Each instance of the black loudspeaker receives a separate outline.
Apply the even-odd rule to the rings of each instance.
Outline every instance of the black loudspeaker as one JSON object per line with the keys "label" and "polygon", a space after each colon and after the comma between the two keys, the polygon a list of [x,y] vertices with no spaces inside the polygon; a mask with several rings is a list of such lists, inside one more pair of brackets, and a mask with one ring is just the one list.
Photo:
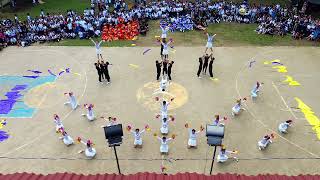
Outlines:
{"label": "black loudspeaker", "polygon": [[221,146],[222,144],[222,140],[224,137],[224,128],[225,128],[224,126],[208,125],[207,124],[206,128],[207,144],[211,146]]}
{"label": "black loudspeaker", "polygon": [[105,138],[108,140],[109,146],[113,146],[120,145],[122,142],[123,131],[122,128],[122,124],[118,124],[116,125],[105,127],[104,126]]}

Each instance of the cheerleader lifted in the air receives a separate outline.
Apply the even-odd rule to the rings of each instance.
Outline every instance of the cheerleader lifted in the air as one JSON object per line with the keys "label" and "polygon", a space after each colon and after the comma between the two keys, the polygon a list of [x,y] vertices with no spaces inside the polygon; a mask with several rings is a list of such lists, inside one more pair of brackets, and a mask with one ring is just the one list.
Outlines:
{"label": "cheerleader lifted in the air", "polygon": [[163,60],[168,60],[169,48],[169,46],[172,41],[172,39],[170,39],[168,43],[166,40],[167,39],[162,39],[161,43],[163,47],[163,51],[162,52],[163,56]]}
{"label": "cheerleader lifted in the air", "polygon": [[149,130],[149,127],[150,126],[146,125],[143,130],[139,131],[141,130],[138,128],[137,128],[134,130],[131,129],[134,128],[130,125],[128,125],[127,128],[127,130],[131,132],[134,137],[134,147],[137,148],[141,148],[143,143],[142,138],[142,134],[147,130]]}
{"label": "cheerleader lifted in the air", "polygon": [[186,122],[185,127],[188,128],[189,134],[188,143],[187,147],[188,149],[193,148],[197,148],[197,138],[198,134],[204,130],[204,128],[205,127],[201,126],[199,131],[197,131],[194,129],[189,128],[188,122],[187,124]]}
{"label": "cheerleader lifted in the air", "polygon": [[213,48],[214,38],[216,35],[216,34],[211,35],[208,33],[206,33],[207,37],[207,42],[205,52],[206,53],[208,49],[212,50],[210,51],[213,52]]}
{"label": "cheerleader lifted in the air", "polygon": [[105,41],[103,40],[99,41],[101,42],[96,41],[98,42],[94,41],[91,37],[90,39],[93,43],[95,46],[97,58],[99,61],[99,56],[101,59],[102,60],[103,60],[101,50],[101,43]]}
{"label": "cheerleader lifted in the air", "polygon": [[74,141],[63,128],[59,128],[61,129],[59,131],[62,135],[63,136],[58,138],[62,140],[64,144],[68,146],[73,144],[74,142]]}
{"label": "cheerleader lifted in the air", "polygon": [[86,147],[86,149],[85,150],[81,150],[77,153],[83,153],[84,151],[85,156],[90,159],[94,158],[96,154],[96,150],[97,149],[93,148],[93,142],[91,140],[87,140],[85,143],[79,136],[77,139],[77,141],[85,145]]}
{"label": "cheerleader lifted in the air", "polygon": [[169,32],[169,27],[167,26],[163,26],[165,27],[160,26],[161,30],[162,30],[161,39],[166,39],[167,38],[168,30]]}
{"label": "cheerleader lifted in the air", "polygon": [[64,94],[69,96],[69,101],[64,103],[64,105],[69,105],[70,104],[72,109],[75,110],[78,106],[78,102],[77,104],[76,98],[73,93],[74,92],[70,92],[68,93],[64,93]]}
{"label": "cheerleader lifted in the air", "polygon": [[[238,153],[237,151],[230,151],[226,150],[225,145],[224,147],[222,144],[221,149],[218,155],[217,161],[220,163],[226,162],[229,158],[229,155],[233,155]],[[238,163],[238,158],[234,156],[233,157],[233,159],[237,161]]]}
{"label": "cheerleader lifted in the air", "polygon": [[84,108],[88,109],[87,110],[87,114],[82,114],[82,116],[86,116],[89,121],[91,121],[95,120],[95,115],[94,117],[93,109],[94,105],[92,104],[84,104]]}
{"label": "cheerleader lifted in the air", "polygon": [[58,134],[61,128],[62,130],[64,127],[61,120],[60,121],[60,117],[56,114],[54,114],[54,122],[56,126],[56,129],[55,129]]}
{"label": "cheerleader lifted in the air", "polygon": [[278,129],[281,133],[288,133],[288,131],[287,131],[290,126],[292,125],[293,121],[292,120],[288,120],[284,122],[279,124]]}

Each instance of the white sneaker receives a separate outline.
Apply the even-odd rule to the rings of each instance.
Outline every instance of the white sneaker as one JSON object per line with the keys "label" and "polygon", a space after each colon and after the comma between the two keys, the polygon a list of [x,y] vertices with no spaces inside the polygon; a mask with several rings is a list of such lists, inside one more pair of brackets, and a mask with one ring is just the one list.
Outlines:
{"label": "white sneaker", "polygon": [[201,76],[198,76],[199,79],[201,79]]}
{"label": "white sneaker", "polygon": [[110,84],[110,82],[105,83],[108,84]]}

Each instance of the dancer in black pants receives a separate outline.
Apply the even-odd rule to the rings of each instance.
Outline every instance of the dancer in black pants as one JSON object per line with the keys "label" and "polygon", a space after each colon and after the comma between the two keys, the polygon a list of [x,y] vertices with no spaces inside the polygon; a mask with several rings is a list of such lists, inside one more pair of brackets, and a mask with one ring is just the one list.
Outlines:
{"label": "dancer in black pants", "polygon": [[156,61],[156,65],[157,75],[157,79],[158,81],[161,73],[161,63],[158,62],[160,61]]}
{"label": "dancer in black pants", "polygon": [[213,61],[216,59],[212,56],[211,55],[211,59],[209,63],[209,71],[210,77],[213,77]]}
{"label": "dancer in black pants", "polygon": [[199,66],[197,74],[198,78],[201,78],[200,74],[202,70],[203,64],[203,62],[202,57],[199,57]]}
{"label": "dancer in black pants", "polygon": [[163,45],[161,43],[161,51],[160,52],[161,58],[163,61]]}
{"label": "dancer in black pants", "polygon": [[94,63],[95,67],[96,67],[99,78],[99,82],[102,82],[101,77],[102,79],[102,71],[99,65],[99,61],[98,63]]}
{"label": "dancer in black pants", "polygon": [[103,63],[103,68],[104,66],[103,72],[105,76],[105,77],[107,80],[107,84],[111,83],[110,82],[110,78],[108,68],[109,65],[113,65],[108,62],[104,63],[102,62],[104,61],[100,61]]}
{"label": "dancer in black pants", "polygon": [[162,69],[162,73],[163,77],[165,73],[167,76],[168,72],[167,66],[168,64],[168,60],[163,60],[162,63],[163,71]]}
{"label": "dancer in black pants", "polygon": [[104,64],[102,59],[101,63],[98,59],[98,64],[100,68],[101,72],[101,77],[104,81],[105,78],[104,73]]}
{"label": "dancer in black pants", "polygon": [[168,66],[168,74],[169,80],[172,80],[171,75],[171,70],[174,63],[174,61],[171,61]]}
{"label": "dancer in black pants", "polygon": [[204,57],[203,71],[204,74],[206,74],[209,61],[209,57],[210,58],[212,54],[209,56],[207,53]]}

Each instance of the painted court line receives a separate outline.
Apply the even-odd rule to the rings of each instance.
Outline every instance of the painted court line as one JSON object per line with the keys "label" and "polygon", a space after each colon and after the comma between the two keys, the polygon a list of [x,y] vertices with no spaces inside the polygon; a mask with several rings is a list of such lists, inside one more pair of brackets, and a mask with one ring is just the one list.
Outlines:
{"label": "painted court line", "polygon": [[277,87],[272,80],[272,84],[277,93],[280,97],[287,109],[288,111],[289,109],[289,111],[294,118],[297,119],[296,115],[294,114],[292,110],[288,105],[281,94],[280,93],[279,89]]}

